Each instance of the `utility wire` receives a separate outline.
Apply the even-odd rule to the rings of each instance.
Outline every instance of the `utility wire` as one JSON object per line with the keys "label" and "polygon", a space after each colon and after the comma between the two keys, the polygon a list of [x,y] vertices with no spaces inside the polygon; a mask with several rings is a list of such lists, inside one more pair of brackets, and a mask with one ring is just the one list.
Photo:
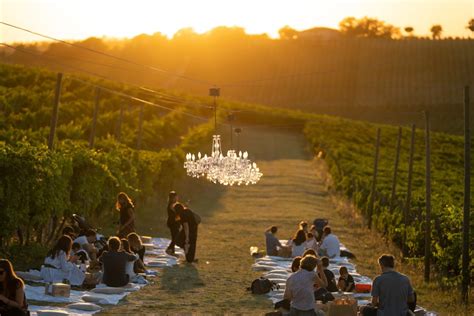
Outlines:
{"label": "utility wire", "polygon": [[0,20],[0,24],[33,34],[38,36],[52,40],[58,42],[77,48],[114,59],[130,64],[148,69],[157,72],[171,76],[186,80],[191,81],[202,84],[213,85],[210,82],[186,76],[149,65],[143,64],[121,57],[104,52],[93,49],[88,47],[73,43],[40,33],[21,27],[8,23],[1,21]]}
{"label": "utility wire", "polygon": [[[171,111],[177,111],[191,117],[206,121],[210,119],[204,117],[195,115],[184,111],[168,107],[149,101],[127,94],[123,92],[108,88],[104,86],[86,81],[73,76],[68,76],[72,79],[94,87],[100,88],[103,90],[132,100],[146,104],[160,108]],[[60,65],[64,67],[68,67],[80,71],[82,71],[91,75],[99,77],[107,80],[109,79],[99,74],[81,69],[70,65],[66,65],[62,63],[56,61],[52,61],[52,63]],[[2,45],[21,52],[27,54],[38,56],[43,58],[52,59],[49,57],[45,56],[18,48],[5,43],[0,43]]]}

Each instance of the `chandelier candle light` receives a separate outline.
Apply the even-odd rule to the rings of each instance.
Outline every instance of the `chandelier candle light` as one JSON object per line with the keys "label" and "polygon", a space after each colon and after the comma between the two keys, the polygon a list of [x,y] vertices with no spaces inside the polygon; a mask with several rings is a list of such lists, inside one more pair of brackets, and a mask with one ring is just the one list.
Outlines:
{"label": "chandelier candle light", "polygon": [[[211,156],[203,155],[199,152],[196,159],[195,155],[190,153],[186,154],[186,159],[184,166],[188,175],[196,178],[205,177],[212,182],[228,186],[237,185],[243,185],[255,184],[261,179],[262,174],[256,164],[248,159],[248,152],[241,151],[237,154],[235,150],[228,150],[226,156],[222,155],[222,151],[220,135],[213,135],[212,149]],[[215,126],[217,130],[216,99],[219,94],[219,89],[213,87],[210,91],[210,95],[214,96],[215,122]]]}

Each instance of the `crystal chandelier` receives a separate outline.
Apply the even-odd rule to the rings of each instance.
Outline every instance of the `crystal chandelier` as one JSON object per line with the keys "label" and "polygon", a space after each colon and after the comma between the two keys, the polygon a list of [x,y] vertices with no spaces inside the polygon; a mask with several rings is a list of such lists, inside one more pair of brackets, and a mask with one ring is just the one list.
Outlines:
{"label": "crystal chandelier", "polygon": [[[205,177],[211,182],[226,185],[256,184],[260,179],[262,174],[256,164],[248,159],[248,152],[240,152],[237,154],[235,150],[228,150],[227,155],[223,156],[222,151],[220,135],[213,135],[212,148],[211,155],[208,157],[206,153],[203,157],[199,151],[196,159],[195,155],[190,153],[186,154],[186,159],[184,166],[188,175],[196,178]],[[217,87],[210,89],[210,95],[214,97],[215,125],[217,125],[216,97],[220,95],[220,91]],[[232,125],[231,132],[232,134]]]}
{"label": "crystal chandelier", "polygon": [[195,154],[187,153],[184,165],[188,175],[196,178],[205,177],[212,182],[231,186],[235,184],[240,185],[244,184],[246,185],[258,183],[262,175],[255,162],[251,162],[248,158],[248,153],[239,151],[238,156],[234,150],[229,150],[224,157],[221,150],[220,135],[213,135],[213,143],[211,156],[203,155],[199,152],[196,158]]}

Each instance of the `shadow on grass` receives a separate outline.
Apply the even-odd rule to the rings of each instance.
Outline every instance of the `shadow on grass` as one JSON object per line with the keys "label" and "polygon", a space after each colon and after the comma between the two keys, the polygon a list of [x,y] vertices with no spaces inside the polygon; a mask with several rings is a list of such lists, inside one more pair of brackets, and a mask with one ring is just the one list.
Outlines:
{"label": "shadow on grass", "polygon": [[197,268],[192,264],[181,264],[163,269],[163,273],[161,276],[161,289],[170,292],[175,293],[179,293],[184,291],[188,291],[193,289],[205,286],[204,281],[200,278]]}

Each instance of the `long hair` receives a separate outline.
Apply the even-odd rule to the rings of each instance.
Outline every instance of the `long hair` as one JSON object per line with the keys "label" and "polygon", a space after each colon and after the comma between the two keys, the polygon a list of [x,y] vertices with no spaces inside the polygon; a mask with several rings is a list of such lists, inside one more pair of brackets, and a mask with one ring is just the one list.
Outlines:
{"label": "long hair", "polygon": [[4,270],[6,274],[5,282],[6,284],[6,288],[3,288],[3,284],[0,283],[0,292],[5,296],[10,299],[14,299],[16,294],[16,290],[21,287],[24,287],[24,283],[15,273],[13,267],[11,263],[8,259],[0,259],[0,269]]}
{"label": "long hair", "polygon": [[305,242],[306,240],[306,235],[304,231],[304,230],[301,229],[297,231],[292,241],[298,246]]}
{"label": "long hair", "polygon": [[130,244],[128,240],[128,239],[123,238],[122,240],[121,238],[121,244],[122,250],[128,253],[131,253],[132,252],[130,248]]}
{"label": "long hair", "polygon": [[178,202],[174,204],[173,208],[176,214],[176,219],[181,219],[183,215],[183,213],[187,210],[184,205]]}
{"label": "long hair", "polygon": [[138,251],[143,247],[141,239],[139,235],[133,232],[127,235],[127,239],[131,248],[134,250]]}
{"label": "long hair", "polygon": [[176,202],[177,193],[174,191],[170,191],[168,197],[168,207],[169,207],[176,203],[177,201]]}
{"label": "long hair", "polygon": [[127,194],[123,192],[120,192],[117,197],[116,208],[119,212],[122,209],[126,209],[129,207],[134,208],[134,207],[133,203]]}
{"label": "long hair", "polygon": [[73,242],[71,238],[66,235],[62,235],[56,243],[54,247],[48,252],[48,256],[52,258],[53,259],[57,256],[61,250],[65,252],[68,256],[70,252],[72,247]]}

